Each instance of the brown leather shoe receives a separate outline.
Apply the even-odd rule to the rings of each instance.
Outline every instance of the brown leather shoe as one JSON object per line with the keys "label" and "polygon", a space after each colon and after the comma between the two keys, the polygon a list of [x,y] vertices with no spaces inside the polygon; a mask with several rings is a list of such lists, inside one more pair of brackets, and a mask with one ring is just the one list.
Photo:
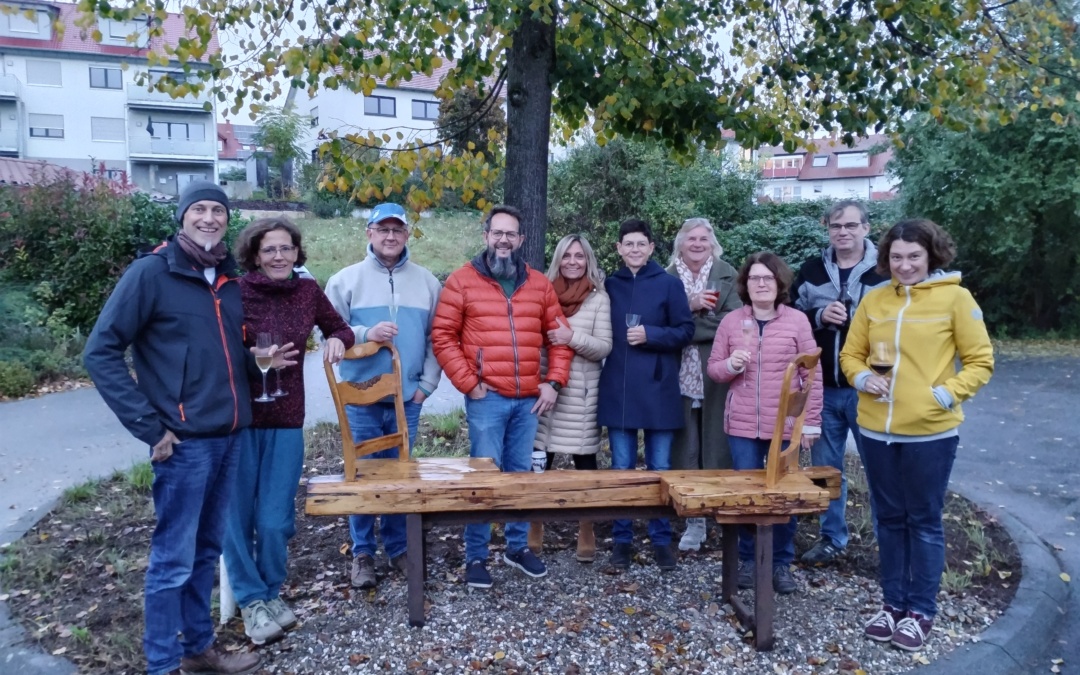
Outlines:
{"label": "brown leather shoe", "polygon": [[596,549],[594,529],[592,521],[581,521],[579,524],[579,530],[577,542],[576,558],[579,562],[586,563],[592,563],[595,559]]}
{"label": "brown leather shoe", "polygon": [[182,657],[180,670],[186,675],[243,675],[254,672],[260,664],[260,657],[257,653],[247,652],[228,653],[214,645],[202,653],[193,657]]}
{"label": "brown leather shoe", "polygon": [[539,555],[542,551],[544,527],[544,523],[539,521],[533,521],[530,524],[527,540],[527,546],[534,554]]}

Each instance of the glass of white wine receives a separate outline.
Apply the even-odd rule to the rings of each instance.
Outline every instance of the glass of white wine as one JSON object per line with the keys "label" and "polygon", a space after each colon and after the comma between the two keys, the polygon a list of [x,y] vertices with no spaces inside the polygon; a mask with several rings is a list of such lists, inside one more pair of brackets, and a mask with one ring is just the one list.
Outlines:
{"label": "glass of white wine", "polygon": [[262,395],[254,400],[257,402],[273,402],[274,398],[267,393],[267,373],[271,366],[273,361],[271,352],[274,345],[271,333],[265,333],[261,332],[257,334],[255,355],[256,357],[256,363],[262,374],[263,388]]}
{"label": "glass of white wine", "polygon": [[641,315],[639,314],[627,313],[625,317],[626,324],[627,328],[633,328],[641,325]]}
{"label": "glass of white wine", "polygon": [[[884,341],[872,342],[869,360],[870,368],[878,375],[888,379],[891,387],[891,379],[888,378],[895,364],[895,353],[891,343]],[[892,402],[893,400],[888,392],[874,400],[878,402]]]}
{"label": "glass of white wine", "polygon": [[[275,368],[275,378],[276,388],[270,395],[275,398],[286,396],[287,392],[282,389],[281,382],[281,373],[286,366],[282,365]],[[280,346],[284,344],[283,335],[280,333],[274,332],[272,340],[274,344]]]}
{"label": "glass of white wine", "polygon": [[[757,322],[753,319],[746,318],[741,320],[740,324],[744,349],[751,354],[753,353],[753,343],[758,333]],[[744,375],[743,380],[743,387],[749,387],[749,380]]]}

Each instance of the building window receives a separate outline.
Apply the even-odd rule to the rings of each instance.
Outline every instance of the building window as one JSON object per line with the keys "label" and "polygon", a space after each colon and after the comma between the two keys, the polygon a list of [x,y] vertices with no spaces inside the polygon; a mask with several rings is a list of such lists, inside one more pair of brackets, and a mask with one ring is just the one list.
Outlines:
{"label": "building window", "polygon": [[218,151],[220,152],[224,152],[225,150],[225,142],[223,139],[219,139],[218,142]]}
{"label": "building window", "polygon": [[310,125],[312,127],[317,127],[319,124],[319,107],[314,107],[309,111]]}
{"label": "building window", "polygon": [[30,136],[38,138],[56,138],[60,139],[64,138],[64,119],[62,115],[40,114],[30,113],[29,118]]}
{"label": "building window", "polygon": [[122,71],[118,68],[94,67],[89,67],[90,84],[91,88],[118,89],[122,89]]}
{"label": "building window", "polygon": [[62,80],[61,63],[57,61],[26,60],[27,78],[27,84],[33,85],[54,86],[62,86]]}
{"label": "building window", "polygon": [[412,115],[413,119],[431,120],[437,120],[439,116],[439,102],[433,101],[418,100],[414,99],[412,102]]}
{"label": "building window", "polygon": [[91,117],[91,136],[93,141],[124,142],[126,133],[125,119],[119,118]]}
{"label": "building window", "polygon": [[816,194],[821,194],[823,191],[823,183],[814,183],[813,186],[813,192]]}
{"label": "building window", "polygon": [[33,10],[21,10],[8,15],[8,27],[11,32],[39,34],[40,28],[38,21],[37,12]]}
{"label": "building window", "polygon": [[815,155],[812,162],[812,167],[823,167],[827,166],[828,162],[828,155]]}
{"label": "building window", "polygon": [[365,115],[376,116],[396,117],[396,101],[393,97],[375,96],[368,96],[364,98],[364,109]]}
{"label": "building window", "polygon": [[153,127],[153,138],[165,138],[177,140],[203,141],[205,138],[205,128],[203,124],[184,123],[174,122],[154,122]]}
{"label": "building window", "polygon": [[867,167],[869,164],[869,157],[867,152],[854,152],[848,153],[838,154],[838,168],[852,168]]}
{"label": "building window", "polygon": [[773,187],[773,200],[778,202],[782,200],[783,192],[782,188],[778,187]]}

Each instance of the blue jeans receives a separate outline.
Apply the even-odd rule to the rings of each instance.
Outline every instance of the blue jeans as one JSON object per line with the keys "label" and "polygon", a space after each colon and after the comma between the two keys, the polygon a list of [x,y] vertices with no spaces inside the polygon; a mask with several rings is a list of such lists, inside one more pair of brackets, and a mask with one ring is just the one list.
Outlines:
{"label": "blue jeans", "polygon": [[258,600],[267,601],[277,598],[287,575],[287,543],[295,533],[295,498],[302,471],[304,455],[304,436],[301,428],[260,429],[248,428],[240,431],[237,445],[238,467],[224,544],[224,555],[230,583],[239,607],[245,607]]}
{"label": "blue jeans", "polygon": [[858,391],[852,387],[824,387],[824,401],[822,413],[822,434],[811,450],[811,461],[814,466],[830,466],[841,470],[841,488],[839,498],[832,500],[827,510],[819,517],[821,538],[842,551],[848,545],[849,533],[845,515],[847,496],[847,477],[844,471],[844,462],[848,432],[853,432],[860,459],[863,455],[862,438],[857,425]]}
{"label": "blue jeans", "polygon": [[[354,442],[397,432],[396,413],[393,403],[378,403],[367,406],[346,406],[346,412]],[[406,520],[405,515],[381,515],[379,523],[379,528],[384,550],[388,558],[396,558],[407,551]],[[349,517],[350,532],[353,544],[351,553],[354,557],[362,553],[374,557],[376,551],[375,524],[376,516],[366,515],[354,515]],[[404,405],[407,429],[409,433],[410,453],[415,444],[422,404],[409,400]],[[368,455],[362,459],[395,459],[399,457],[399,449],[395,447]]]}
{"label": "blue jeans", "polygon": [[[538,417],[530,411],[537,401],[537,397],[515,398],[505,397],[493,391],[489,390],[484,398],[476,400],[466,397],[466,412],[471,445],[470,457],[491,457],[503,472],[527,472],[531,470],[531,455],[538,425]],[[466,525],[464,533],[466,561],[487,560],[491,531],[490,523]],[[507,522],[504,529],[507,552],[516,552],[526,547],[529,524],[524,522]]]}
{"label": "blue jeans", "polygon": [[143,644],[150,675],[159,675],[179,668],[182,657],[200,654],[214,643],[214,626],[211,618],[210,603],[217,561],[221,553],[238,460],[237,433],[221,437],[189,439],[175,446],[170,459],[152,464],[154,476],[152,491],[156,520],[146,576],[144,601],[145,629]]}
{"label": "blue jeans", "polygon": [[942,517],[946,492],[959,440],[958,435],[940,440],[891,444],[867,437],[863,438],[866,468],[877,521],[881,583],[884,602],[898,609],[914,611],[931,618],[937,614],[936,598],[945,564],[945,541]]}
{"label": "blue jeans", "polygon": [[[633,429],[608,427],[608,437],[611,450],[611,469],[633,469],[637,466],[638,444],[638,429]],[[669,470],[671,466],[671,449],[675,434],[675,430],[650,430],[644,429],[646,469],[653,471]],[[671,543],[672,529],[667,518],[649,520],[648,533],[652,546],[667,546]],[[633,541],[632,521],[627,518],[613,521],[612,535],[614,543],[629,544]]]}
{"label": "blue jeans", "polygon": [[[734,470],[760,470],[764,468],[771,440],[763,439],[754,439],[729,435],[729,444],[731,451]],[[794,559],[794,537],[797,527],[797,519],[793,516],[788,523],[773,525],[773,568],[790,566]],[[754,527],[742,525],[739,529],[739,559],[745,562],[752,562],[754,558]]]}

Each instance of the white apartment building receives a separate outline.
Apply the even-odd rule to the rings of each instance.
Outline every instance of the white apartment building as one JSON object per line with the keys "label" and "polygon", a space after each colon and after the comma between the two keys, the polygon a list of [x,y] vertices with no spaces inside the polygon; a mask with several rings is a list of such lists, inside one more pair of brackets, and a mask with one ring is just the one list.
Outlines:
{"label": "white apartment building", "polygon": [[[761,170],[760,198],[777,202],[823,199],[837,200],[854,198],[869,201],[895,198],[899,183],[886,167],[893,156],[889,138],[881,134],[858,139],[853,147],[849,147],[834,139],[813,139],[817,149],[813,152],[801,147],[794,152],[788,152],[779,146],[763,147],[752,153],[752,160],[757,162]],[[886,148],[881,152],[871,152],[882,147]]]}
{"label": "white apartment building", "polygon": [[[96,42],[75,25],[77,10],[73,4],[34,2],[1,2],[18,12],[0,15],[0,156],[38,159],[80,171],[103,172],[113,178],[125,176],[142,190],[175,196],[189,180],[217,180],[217,138],[214,110],[210,96],[175,98],[135,83],[139,73],[147,73],[147,52],[155,47],[145,35],[145,22],[99,21],[102,42]],[[175,40],[184,35],[183,17],[170,14],[164,24],[166,40]],[[148,70],[151,78],[169,73],[177,80],[184,79],[178,68]],[[57,22],[65,27],[62,35],[53,27]],[[132,35],[139,36],[133,45],[127,39]]]}

